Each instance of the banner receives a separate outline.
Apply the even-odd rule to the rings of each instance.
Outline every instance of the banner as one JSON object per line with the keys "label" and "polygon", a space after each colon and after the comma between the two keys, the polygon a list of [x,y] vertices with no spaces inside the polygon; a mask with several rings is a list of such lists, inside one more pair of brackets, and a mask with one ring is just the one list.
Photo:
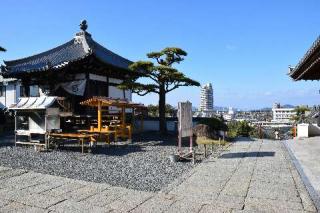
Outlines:
{"label": "banner", "polygon": [[65,83],[62,83],[57,86],[60,86],[66,91],[71,94],[79,96],[83,96],[85,91],[86,85],[86,79],[83,80],[73,81]]}

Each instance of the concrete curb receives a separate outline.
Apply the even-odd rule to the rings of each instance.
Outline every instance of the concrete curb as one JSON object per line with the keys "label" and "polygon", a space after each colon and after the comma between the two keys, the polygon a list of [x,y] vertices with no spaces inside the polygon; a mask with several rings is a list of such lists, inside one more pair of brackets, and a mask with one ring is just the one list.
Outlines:
{"label": "concrete curb", "polygon": [[296,157],[295,158],[294,154],[288,145],[286,141],[281,142],[283,143],[287,150],[292,160],[294,165],[298,172],[305,186],[318,212],[320,212],[320,196],[314,188],[306,175],[300,163]]}

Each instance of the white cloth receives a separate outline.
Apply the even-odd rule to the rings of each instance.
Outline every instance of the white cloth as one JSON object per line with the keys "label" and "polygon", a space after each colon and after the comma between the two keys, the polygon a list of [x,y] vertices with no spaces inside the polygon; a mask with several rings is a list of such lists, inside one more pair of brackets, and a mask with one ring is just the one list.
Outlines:
{"label": "white cloth", "polygon": [[86,79],[83,80],[73,81],[59,84],[58,87],[62,87],[64,90],[71,94],[79,96],[83,96],[85,91],[86,85]]}

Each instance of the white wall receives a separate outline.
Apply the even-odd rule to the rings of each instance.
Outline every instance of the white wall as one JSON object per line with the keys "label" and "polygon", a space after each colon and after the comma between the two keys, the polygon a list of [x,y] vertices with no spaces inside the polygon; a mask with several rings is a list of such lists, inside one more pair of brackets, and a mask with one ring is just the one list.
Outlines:
{"label": "white wall", "polygon": [[124,90],[121,90],[114,86],[109,86],[109,97],[114,98],[119,98],[123,99],[124,98],[123,91]]}
{"label": "white wall", "polygon": [[37,85],[33,85],[29,87],[30,93],[30,97],[39,97],[40,95],[39,90],[39,86]]}
{"label": "white wall", "polygon": [[297,129],[297,137],[300,138],[307,137],[320,136],[320,127],[319,127],[315,124],[298,124]]}
{"label": "white wall", "polygon": [[4,96],[0,97],[0,107],[8,107],[12,105],[13,104],[15,104],[20,96],[20,87],[19,83],[15,82],[8,82],[8,85],[5,86],[5,92]]}
{"label": "white wall", "polygon": [[[130,90],[126,90],[125,93],[126,94],[123,94],[123,90],[118,89],[116,86],[109,86],[109,97],[116,98],[123,98],[121,99],[125,98],[129,100],[130,101],[132,101],[132,92]],[[122,80],[113,78],[109,78],[109,83],[119,84],[122,83]]]}
{"label": "white wall", "polygon": [[[159,121],[155,120],[144,120],[143,123],[143,131],[159,131]],[[167,127],[168,131],[177,131],[177,129],[175,127],[175,121],[167,121]],[[136,129],[140,129],[140,121],[138,118],[134,123],[134,128]]]}
{"label": "white wall", "polygon": [[109,97],[114,98],[129,99],[127,100],[132,101],[132,94],[130,90],[126,90],[124,93],[123,90],[116,88],[118,87],[113,86],[109,86]]}
{"label": "white wall", "polygon": [[308,128],[309,130],[309,124],[298,124],[297,127],[297,136],[298,138],[309,137],[309,133]]}

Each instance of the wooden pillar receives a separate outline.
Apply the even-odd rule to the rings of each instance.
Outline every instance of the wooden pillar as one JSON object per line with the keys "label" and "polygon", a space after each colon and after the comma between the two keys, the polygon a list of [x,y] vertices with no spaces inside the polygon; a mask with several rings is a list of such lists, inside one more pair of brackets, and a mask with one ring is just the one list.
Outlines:
{"label": "wooden pillar", "polygon": [[99,100],[98,105],[98,131],[101,131],[102,119],[102,114],[101,103]]}
{"label": "wooden pillar", "polygon": [[125,106],[121,107],[122,113],[122,120],[121,118],[122,121],[122,125],[124,129],[126,125],[125,111],[125,107],[123,107]]}
{"label": "wooden pillar", "polygon": [[131,120],[132,132],[134,128],[135,114],[135,110],[136,109],[132,108],[132,118]]}

